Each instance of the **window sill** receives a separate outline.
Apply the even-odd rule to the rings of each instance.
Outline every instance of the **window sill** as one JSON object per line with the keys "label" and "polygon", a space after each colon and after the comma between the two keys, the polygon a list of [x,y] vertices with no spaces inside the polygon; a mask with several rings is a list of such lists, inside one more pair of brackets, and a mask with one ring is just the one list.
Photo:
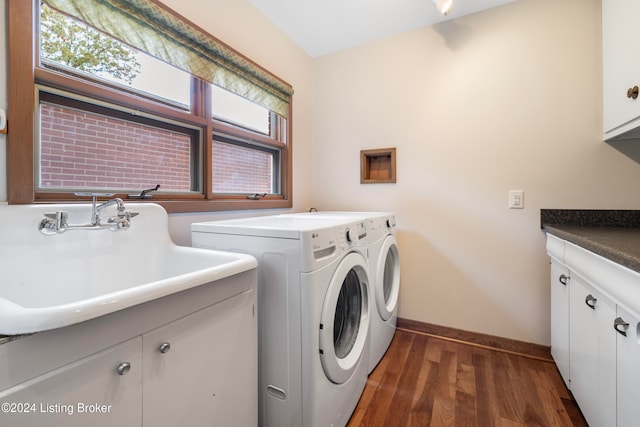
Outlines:
{"label": "window sill", "polygon": [[258,200],[209,200],[187,201],[178,201],[154,200],[152,199],[147,201],[161,205],[169,213],[209,212],[228,211],[264,209],[278,209],[291,208],[292,204],[290,200],[279,199],[275,200],[264,199]]}
{"label": "window sill", "polygon": [[[155,203],[161,206],[169,213],[221,212],[226,211],[254,210],[261,209],[284,209],[292,207],[292,202],[287,199],[268,199],[251,200],[245,199],[205,200],[201,199],[195,200],[172,200],[162,199],[161,197],[148,199],[125,199],[126,195],[116,194],[112,197],[121,197],[125,203]],[[67,199],[56,199],[52,197],[48,198],[46,196],[31,202],[9,202],[9,204],[23,204],[27,203],[42,204],[69,203],[91,203],[89,199],[84,200],[75,199],[71,200]]]}

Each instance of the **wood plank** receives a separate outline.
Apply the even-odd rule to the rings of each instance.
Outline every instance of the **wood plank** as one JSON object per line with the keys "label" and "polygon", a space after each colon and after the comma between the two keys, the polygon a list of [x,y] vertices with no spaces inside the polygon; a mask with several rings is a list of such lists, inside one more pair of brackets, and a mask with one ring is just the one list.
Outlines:
{"label": "wood plank", "polygon": [[453,341],[424,334],[398,330],[386,355],[371,374],[357,408],[347,426],[394,427],[453,426],[457,427],[514,426],[588,426],[564,384],[555,365],[551,362]]}
{"label": "wood plank", "polygon": [[[385,425],[388,416],[391,408],[391,402],[398,388],[398,384],[401,378],[402,371],[408,357],[411,344],[416,337],[409,334],[396,334],[392,343],[393,348],[390,347],[385,356],[384,370],[377,374],[378,366],[372,374],[374,381],[378,381],[381,385],[376,387],[371,397],[368,405],[368,409],[363,417],[360,425],[365,426]],[[393,421],[395,416],[389,416],[390,421]]]}

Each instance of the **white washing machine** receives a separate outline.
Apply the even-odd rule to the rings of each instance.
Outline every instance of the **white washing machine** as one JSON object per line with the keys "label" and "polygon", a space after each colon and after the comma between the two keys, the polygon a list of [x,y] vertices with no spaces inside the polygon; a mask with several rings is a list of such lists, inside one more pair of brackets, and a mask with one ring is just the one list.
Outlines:
{"label": "white washing machine", "polygon": [[[320,211],[281,215],[294,218],[333,219],[339,222],[365,221],[365,231],[368,250],[368,255],[370,279],[371,311],[370,347],[368,372],[371,373],[385,354],[392,340],[396,330],[400,279],[400,261],[396,235],[396,223],[394,214],[385,212],[351,212]],[[360,237],[364,239],[362,232]]]}
{"label": "white washing machine", "polygon": [[359,240],[356,224],[336,225],[335,221],[318,218],[314,220],[270,216],[253,218],[192,224],[192,246],[247,253],[258,258],[259,378],[259,418],[261,427],[345,426],[357,404],[366,383],[368,372],[370,318],[369,313],[369,276],[365,243]]}

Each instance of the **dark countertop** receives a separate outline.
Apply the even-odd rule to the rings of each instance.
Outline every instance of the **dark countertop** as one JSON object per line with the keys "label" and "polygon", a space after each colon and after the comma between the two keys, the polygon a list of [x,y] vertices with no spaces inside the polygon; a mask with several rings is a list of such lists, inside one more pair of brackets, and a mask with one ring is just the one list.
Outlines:
{"label": "dark countertop", "polygon": [[640,211],[636,210],[577,210],[555,209],[541,209],[541,227],[544,231],[582,247],[590,251],[640,273]]}
{"label": "dark countertop", "polygon": [[544,225],[543,230],[558,237],[568,241],[635,271],[640,273],[640,227],[618,227],[596,226],[556,225]]}

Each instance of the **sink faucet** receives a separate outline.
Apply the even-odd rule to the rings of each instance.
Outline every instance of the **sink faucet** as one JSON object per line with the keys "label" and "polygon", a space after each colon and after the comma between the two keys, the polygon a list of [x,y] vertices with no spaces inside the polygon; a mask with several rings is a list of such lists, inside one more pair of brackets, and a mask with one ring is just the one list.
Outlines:
{"label": "sink faucet", "polygon": [[[97,205],[97,197],[102,196],[111,197],[113,193],[74,193],[79,196],[88,196],[92,197],[92,207],[90,224],[68,224],[68,216],[67,212],[61,211],[45,214],[45,218],[40,221],[39,230],[44,234],[50,235],[64,232],[70,230],[89,230],[106,229],[115,230],[128,229],[130,226],[130,220],[139,214],[134,212],[130,212],[126,209],[123,201],[119,198],[114,198]],[[106,208],[115,204],[117,208],[117,214],[108,218],[105,224],[101,219],[101,212]]]}
{"label": "sink faucet", "polygon": [[[93,196],[92,204],[91,223],[92,225],[96,225],[100,224],[100,216],[101,211],[108,207],[112,205],[117,205],[117,218],[126,218],[127,212],[125,208],[124,203],[121,198],[115,198],[102,203],[99,205],[97,205],[97,196]],[[112,217],[108,220],[114,219],[116,217]]]}

